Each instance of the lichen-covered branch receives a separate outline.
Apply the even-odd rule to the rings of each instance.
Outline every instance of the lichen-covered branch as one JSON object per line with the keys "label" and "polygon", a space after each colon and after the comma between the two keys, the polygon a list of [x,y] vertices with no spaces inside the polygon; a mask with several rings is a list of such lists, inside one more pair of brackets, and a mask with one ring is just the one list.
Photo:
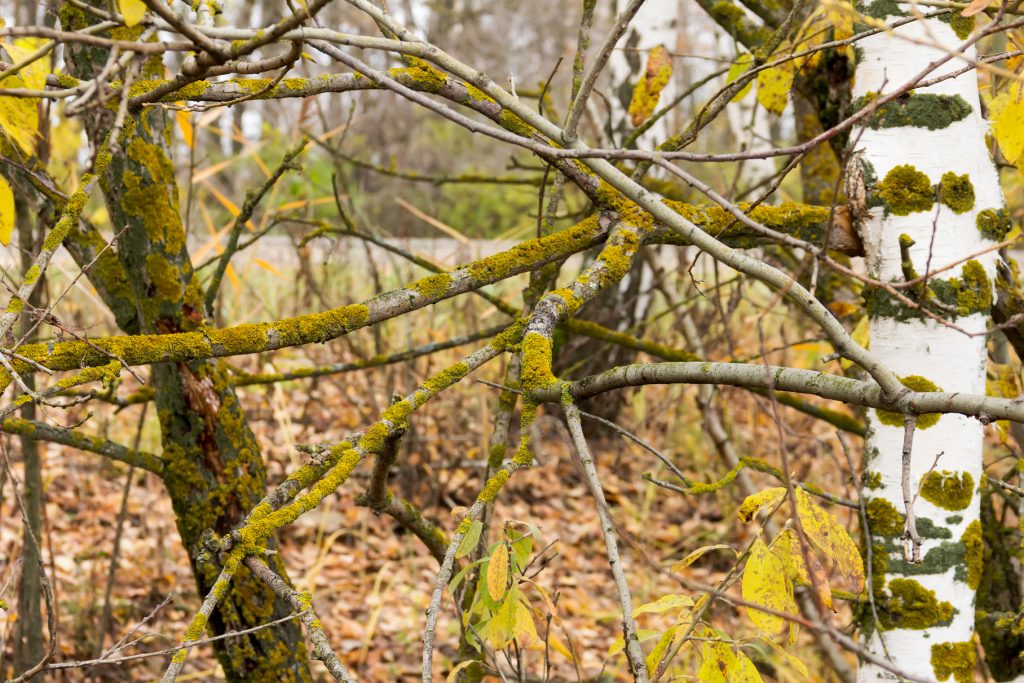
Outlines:
{"label": "lichen-covered branch", "polygon": [[314,647],[314,658],[322,661],[335,680],[351,683],[355,683],[356,680],[343,665],[331,646],[322,624],[313,611],[311,594],[305,592],[301,593],[293,588],[272,570],[263,560],[256,556],[250,556],[245,559],[245,565],[261,580],[269,586],[281,598],[287,601],[298,614],[300,620],[306,628]]}
{"label": "lichen-covered branch", "polygon": [[18,434],[32,439],[65,445],[81,450],[95,453],[147,471],[159,476],[163,476],[165,461],[158,455],[130,448],[99,436],[86,434],[78,430],[57,427],[41,422],[16,418],[6,418],[0,424],[3,431],[12,434]]}

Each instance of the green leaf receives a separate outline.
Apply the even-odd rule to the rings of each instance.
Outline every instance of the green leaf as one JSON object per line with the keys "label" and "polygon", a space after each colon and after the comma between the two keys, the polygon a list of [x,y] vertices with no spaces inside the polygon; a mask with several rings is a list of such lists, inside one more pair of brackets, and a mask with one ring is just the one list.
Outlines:
{"label": "green leaf", "polygon": [[[730,68],[727,75],[727,83],[731,83],[741,76],[744,72],[748,70],[752,61],[752,55],[748,53],[743,53]],[[744,86],[733,98],[732,101],[739,101],[746,97],[750,92],[753,85],[754,79],[750,79]]]}
{"label": "green leaf", "polygon": [[482,532],[483,526],[481,520],[473,520],[468,531],[462,540],[456,552],[456,558],[461,558],[471,553],[478,544]]}

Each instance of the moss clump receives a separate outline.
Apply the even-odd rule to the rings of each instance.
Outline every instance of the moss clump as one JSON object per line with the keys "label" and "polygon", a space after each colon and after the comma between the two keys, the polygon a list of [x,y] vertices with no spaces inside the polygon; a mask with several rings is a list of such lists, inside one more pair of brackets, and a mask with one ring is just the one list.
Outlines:
{"label": "moss clump", "polygon": [[440,299],[448,290],[453,279],[449,273],[437,273],[437,274],[423,278],[411,284],[408,288],[414,291],[422,297],[429,300],[433,300]]}
{"label": "moss clump", "polygon": [[996,209],[989,208],[980,211],[976,217],[976,226],[980,234],[985,238],[995,242],[999,242],[1003,240],[1009,232],[1012,226],[1009,214],[1004,208]]}
{"label": "moss clump", "polygon": [[975,25],[975,16],[965,17],[961,15],[959,11],[948,13],[936,17],[941,21],[950,25],[957,37],[961,40],[966,40],[973,32]]}
{"label": "moss clump", "polygon": [[876,596],[880,624],[883,629],[891,629],[898,628],[920,630],[950,623],[955,610],[949,602],[938,600],[934,591],[926,589],[914,579],[894,578],[887,583],[888,595],[884,594]]}
{"label": "moss clump", "polygon": [[903,533],[904,525],[904,520],[903,516],[892,503],[882,498],[872,498],[866,505],[866,514],[871,534],[879,536],[898,536]]}
{"label": "moss clump", "polygon": [[557,382],[557,379],[552,372],[552,349],[550,340],[535,331],[526,334],[522,342],[521,365],[521,386],[527,393],[545,388]]}
{"label": "moss clump", "polygon": [[906,164],[893,167],[876,187],[878,196],[884,201],[887,208],[893,214],[902,216],[917,212],[930,210],[934,202],[934,195],[932,186],[928,176],[911,165]]}
{"label": "moss clump", "polygon": [[950,171],[943,174],[940,181],[939,197],[942,202],[957,214],[962,214],[974,208],[975,200],[975,193],[972,182],[967,174],[958,175]]}
{"label": "moss clump", "polygon": [[[916,375],[910,375],[900,379],[903,385],[915,392],[936,392],[943,390],[926,378]],[[876,416],[882,424],[899,427],[904,427],[905,418],[903,414],[884,410],[876,410]],[[937,413],[925,413],[917,416],[916,429],[926,429],[937,424],[941,416]]]}
{"label": "moss clump", "polygon": [[984,545],[982,527],[979,520],[974,520],[968,526],[961,539],[965,549],[966,582],[972,590],[977,590],[980,585],[983,567]]}
{"label": "moss clump", "polygon": [[[943,95],[927,93],[911,93],[879,106],[869,119],[868,126],[873,129],[913,126],[934,130],[942,129],[969,116],[972,111],[971,106],[960,95]],[[854,110],[859,110],[871,104],[877,97],[877,93],[870,93],[857,99],[853,104]]]}
{"label": "moss clump", "polygon": [[939,681],[946,681],[952,676],[955,683],[971,683],[974,679],[974,671],[976,664],[975,645],[970,641],[964,642],[949,642],[933,644],[931,648],[931,656],[930,660],[934,673]]}
{"label": "moss clump", "polygon": [[961,510],[967,507],[973,498],[974,486],[973,478],[969,472],[957,473],[944,470],[929,472],[922,481],[920,487],[920,495],[926,500],[941,508],[952,511]]}
{"label": "moss clump", "polygon": [[864,487],[872,490],[876,490],[882,487],[882,480],[880,472],[876,471],[871,471],[869,472],[864,472],[862,476],[862,480]]}
{"label": "moss clump", "polygon": [[[979,312],[987,313],[991,309],[993,301],[992,285],[981,263],[975,259],[971,259],[962,267],[962,277],[948,280],[955,294],[955,305],[959,316],[966,316]],[[943,282],[939,279],[935,284]]]}

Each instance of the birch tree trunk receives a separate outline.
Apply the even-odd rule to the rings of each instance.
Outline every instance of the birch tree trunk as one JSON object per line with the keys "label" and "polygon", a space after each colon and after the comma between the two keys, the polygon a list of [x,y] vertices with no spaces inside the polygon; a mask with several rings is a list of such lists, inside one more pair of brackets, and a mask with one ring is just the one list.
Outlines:
{"label": "birch tree trunk", "polygon": [[[975,664],[974,607],[983,551],[978,486],[981,479],[983,427],[978,420],[958,415],[921,415],[913,432],[908,482],[902,482],[905,416],[870,410],[864,476],[870,531],[874,609],[865,609],[865,643],[872,654],[894,657],[903,670],[928,680],[972,681]],[[860,138],[849,170],[851,199],[865,198],[861,226],[870,274],[881,281],[900,282],[972,256],[1001,238],[1007,228],[997,173],[985,145],[986,122],[981,118],[976,73],[970,73],[918,90],[878,110]],[[938,323],[919,310],[901,305],[882,290],[865,291],[870,322],[870,349],[877,358],[898,371],[909,387],[984,394],[986,382],[986,327],[996,255],[992,251],[928,279],[927,289],[916,286],[903,290],[912,300],[925,302],[924,308],[977,337]],[[861,40],[854,90],[855,106],[865,106],[881,89],[889,92],[920,74],[930,62],[957,48],[970,33],[969,21],[957,16],[949,23],[934,18]],[[862,683],[896,679],[876,666],[864,664],[858,676]],[[913,562],[913,543],[907,535],[912,525],[920,537],[920,562]],[[906,524],[905,484],[917,523]],[[947,73],[963,63],[953,58],[931,75]]]}

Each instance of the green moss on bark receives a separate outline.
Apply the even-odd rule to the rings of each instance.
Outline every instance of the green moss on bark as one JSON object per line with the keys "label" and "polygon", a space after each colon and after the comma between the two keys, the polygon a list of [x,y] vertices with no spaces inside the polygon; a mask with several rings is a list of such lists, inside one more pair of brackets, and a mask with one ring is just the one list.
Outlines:
{"label": "green moss on bark", "polygon": [[926,500],[941,508],[952,511],[962,510],[968,506],[973,498],[974,488],[973,478],[969,472],[956,473],[944,470],[942,471],[930,471],[921,482],[920,495]]}
{"label": "green moss on bark", "polygon": [[931,182],[927,175],[908,164],[894,166],[878,184],[876,188],[877,193],[891,213],[902,216],[917,212],[926,211],[931,208],[934,202],[934,194]]}
{"label": "green moss on bark", "polygon": [[934,673],[939,681],[947,681],[951,676],[956,683],[973,683],[976,663],[976,656],[974,643],[970,641],[964,642],[948,642],[933,644],[931,648],[931,656],[930,660]]}

